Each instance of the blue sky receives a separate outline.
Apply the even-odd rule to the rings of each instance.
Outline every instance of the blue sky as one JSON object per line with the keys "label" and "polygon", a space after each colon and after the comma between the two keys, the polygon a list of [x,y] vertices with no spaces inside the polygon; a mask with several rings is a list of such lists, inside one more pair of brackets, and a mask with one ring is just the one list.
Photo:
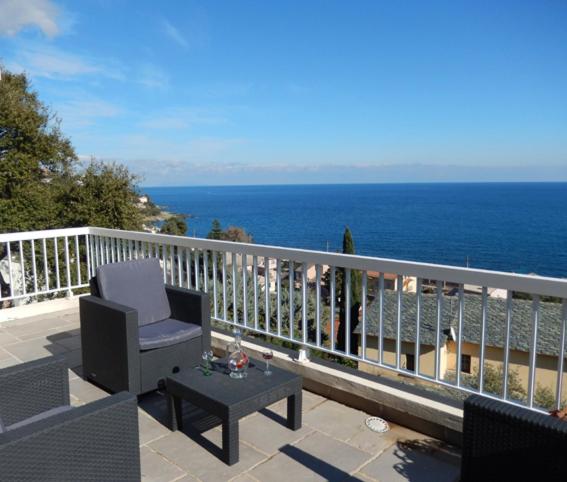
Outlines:
{"label": "blue sky", "polygon": [[8,69],[28,72],[41,96],[62,118],[62,127],[81,157],[120,161],[144,177],[144,185],[248,184],[263,183],[567,180],[567,4],[564,0],[520,1],[318,1],[128,1],[116,0],[0,0],[0,60]]}

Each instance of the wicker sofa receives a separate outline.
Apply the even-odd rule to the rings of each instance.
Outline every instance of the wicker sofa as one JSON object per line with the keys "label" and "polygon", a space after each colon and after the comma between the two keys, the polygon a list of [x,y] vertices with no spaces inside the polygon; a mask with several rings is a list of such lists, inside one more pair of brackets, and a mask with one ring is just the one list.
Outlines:
{"label": "wicker sofa", "polygon": [[68,374],[65,359],[60,356],[37,360],[0,370],[0,481],[38,480],[49,481],[116,480],[140,481],[140,462],[137,401],[135,396],[124,392],[78,407],[70,407]]}
{"label": "wicker sofa", "polygon": [[202,353],[209,350],[211,341],[209,296],[202,292],[165,285],[163,273],[158,259],[149,258],[98,266],[96,276],[91,281],[91,295],[80,298],[80,314],[83,368],[84,377],[111,392],[128,391],[137,395],[155,390],[169,374],[193,367],[200,362]]}
{"label": "wicker sofa", "polygon": [[462,452],[461,481],[533,481],[537,480],[554,481],[567,481],[567,422],[553,417],[482,396],[472,395],[464,403],[463,441]]}

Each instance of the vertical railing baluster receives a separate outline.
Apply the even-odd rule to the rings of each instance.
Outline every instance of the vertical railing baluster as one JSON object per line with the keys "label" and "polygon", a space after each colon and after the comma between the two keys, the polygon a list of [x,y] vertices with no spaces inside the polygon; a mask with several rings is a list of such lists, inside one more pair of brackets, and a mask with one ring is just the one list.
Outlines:
{"label": "vertical railing baluster", "polygon": [[183,273],[182,269],[183,263],[183,251],[181,247],[177,247],[177,267],[178,273],[177,280],[177,284],[179,287],[183,287]]}
{"label": "vertical railing baluster", "polygon": [[200,290],[200,275],[199,271],[200,253],[196,248],[193,253],[194,269],[194,277],[195,281],[194,285],[196,290]]}
{"label": "vertical railing baluster", "polygon": [[175,249],[174,245],[169,245],[169,250],[170,270],[170,283],[171,285],[175,285],[175,266],[174,262],[175,254]]}
{"label": "vertical railing baluster", "polygon": [[264,303],[265,311],[265,329],[268,334],[270,331],[270,319],[271,321],[270,312],[270,280],[269,261],[269,257],[264,257],[264,269],[265,299]]}
{"label": "vertical railing baluster", "polygon": [[187,272],[187,288],[191,289],[193,286],[193,275],[191,265],[191,250],[186,248],[185,253],[185,269]]}
{"label": "vertical railing baluster", "polygon": [[12,262],[11,249],[10,242],[6,242],[7,247],[8,267],[9,277],[10,293],[10,297],[14,297],[15,296],[14,291],[14,279],[12,269]]}
{"label": "vertical railing baluster", "polygon": [[54,239],[53,237],[54,245],[55,264],[56,280],[56,286],[58,290],[60,289],[61,285],[60,281],[59,260],[58,243],[58,239],[56,236]]}
{"label": "vertical railing baluster", "polygon": [[49,291],[49,275],[48,262],[47,251],[46,238],[42,238],[42,252],[44,265],[45,287],[45,291]]}
{"label": "vertical railing baluster", "polygon": [[[128,259],[131,260],[133,259],[133,245],[132,240],[129,239],[128,242]],[[165,261],[164,263],[164,273],[165,271]],[[165,278],[164,281],[165,283]]]}
{"label": "vertical railing baluster", "polygon": [[232,283],[233,305],[233,324],[237,324],[238,320],[237,307],[238,307],[237,300],[237,291],[238,293],[237,284],[237,255],[234,251],[232,254]]}
{"label": "vertical railing baluster", "polygon": [[111,262],[114,263],[115,261],[116,240],[113,236],[111,239],[110,237],[110,244],[111,258]]}
{"label": "vertical railing baluster", "polygon": [[162,255],[163,271],[163,275],[164,283],[168,282],[167,281],[167,249],[166,244],[162,244]]}
{"label": "vertical railing baluster", "polygon": [[415,360],[414,365],[415,374],[418,375],[420,374],[420,339],[421,325],[422,303],[422,279],[417,277],[416,284],[416,341],[414,355]]}
{"label": "vertical railing baluster", "polygon": [[484,373],[485,351],[486,336],[487,320],[488,298],[488,290],[486,286],[482,286],[482,303],[481,326],[480,354],[479,367],[479,392],[483,394],[484,388]]}
{"label": "vertical railing baluster", "polygon": [[539,295],[533,295],[532,310],[532,333],[530,345],[529,371],[528,386],[528,406],[533,409],[535,383],[537,363],[537,341],[538,329],[540,314],[539,310],[540,300]]}
{"label": "vertical railing baluster", "polygon": [[558,410],[562,407],[562,392],[565,351],[566,326],[567,324],[567,299],[564,299],[562,305],[561,333],[560,338],[560,345],[557,369],[556,399],[555,408]]}
{"label": "vertical railing baluster", "polygon": [[26,280],[26,276],[24,264],[24,253],[23,244],[22,240],[19,240],[19,249],[20,263],[20,267],[22,279],[22,294],[27,294]]}
{"label": "vertical railing baluster", "polygon": [[32,271],[33,281],[34,293],[38,292],[37,271],[36,260],[35,245],[35,241],[33,238],[31,241],[32,267]]}
{"label": "vertical railing baluster", "polygon": [[462,358],[462,335],[463,331],[464,311],[464,285],[460,283],[459,287],[458,298],[459,305],[458,314],[458,324],[457,347],[457,368],[456,381],[457,387],[461,387],[461,380]]}
{"label": "vertical railing baluster", "polygon": [[85,238],[86,255],[87,267],[87,284],[92,276],[93,264],[91,258],[92,254],[91,245],[91,241],[92,235],[86,233]]}
{"label": "vertical railing baluster", "polygon": [[248,310],[247,287],[247,254],[241,254],[242,274],[242,290],[243,298],[242,296],[243,304],[243,323],[246,327],[248,324]]}
{"label": "vertical railing baluster", "polygon": [[110,263],[111,262],[109,246],[109,238],[105,236],[104,241],[105,249],[105,253],[106,263]]}
{"label": "vertical railing baluster", "polygon": [[362,289],[361,304],[361,326],[360,339],[361,355],[363,360],[367,359],[366,358],[367,328],[367,322],[366,320],[367,316],[366,312],[367,306],[367,271],[362,271],[362,284],[361,291]]}
{"label": "vertical railing baluster", "polygon": [[512,319],[513,301],[513,292],[510,290],[507,291],[506,306],[506,325],[504,353],[503,372],[503,399],[506,400],[508,399],[508,387],[509,365],[510,346],[511,326]]}
{"label": "vertical railing baluster", "polygon": [[437,301],[437,316],[436,331],[435,366],[435,379],[438,380],[442,377],[440,375],[441,365],[441,355],[440,351],[442,330],[443,306],[443,301],[442,282],[438,280],[436,281]]}
{"label": "vertical railing baluster", "polygon": [[64,245],[65,251],[64,249],[66,275],[67,287],[68,291],[70,291],[71,283],[70,275],[71,276],[70,264],[69,247],[68,236],[64,236]]}
{"label": "vertical railing baluster", "polygon": [[348,356],[350,353],[350,338],[351,316],[351,269],[346,268],[344,271],[346,291],[346,294],[343,294],[345,299],[343,302],[345,307],[345,328],[344,349],[345,352]]}
{"label": "vertical railing baluster", "polygon": [[402,302],[403,280],[403,276],[398,274],[397,278],[397,312],[396,335],[396,369],[400,370],[401,366],[402,338]]}
{"label": "vertical railing baluster", "polygon": [[[127,245],[126,240],[122,240],[122,261],[126,261],[127,259]],[[156,248],[156,257],[160,258],[159,257],[159,253],[157,251],[157,245]]]}
{"label": "vertical railing baluster", "polygon": [[253,295],[254,301],[253,299],[254,319],[254,326],[255,330],[258,330],[258,321],[259,316],[258,303],[258,262],[257,257],[258,256],[254,255],[252,261],[253,267],[252,265],[253,289]]}
{"label": "vertical railing baluster", "polygon": [[384,273],[380,272],[379,277],[379,334],[378,339],[379,359],[379,363],[383,365],[384,363],[384,312],[385,292]]}
{"label": "vertical railing baluster", "polygon": [[214,309],[213,311],[215,319],[218,319],[218,300],[217,277],[218,279],[217,272],[218,274],[217,262],[218,252],[212,250],[212,268],[213,296]]}
{"label": "vertical railing baluster", "polygon": [[321,347],[321,265],[317,264],[316,267],[316,291],[315,295],[316,309],[315,315],[316,331],[316,345]]}
{"label": "vertical railing baluster", "polygon": [[281,262],[280,258],[277,258],[276,263],[276,287],[277,291],[276,298],[276,306],[277,328],[277,332],[278,336],[281,336],[282,330],[281,305],[281,295],[282,291],[281,274]]}
{"label": "vertical railing baluster", "polygon": [[303,344],[307,344],[308,339],[307,313],[308,298],[307,289],[307,263],[303,262],[302,265],[302,336]]}
{"label": "vertical railing baluster", "polygon": [[331,351],[334,352],[335,350],[335,344],[336,340],[335,331],[336,304],[336,269],[334,265],[329,268],[331,271],[330,301],[331,306],[330,309],[330,322],[331,330],[330,334],[331,342]]}
{"label": "vertical railing baluster", "polygon": [[77,286],[79,286],[82,284],[81,275],[80,251],[79,248],[79,239],[77,234],[75,237],[75,255],[77,278]]}
{"label": "vertical railing baluster", "polygon": [[226,251],[223,251],[222,256],[222,280],[223,302],[223,321],[228,321],[228,314],[227,291],[227,255]]}
{"label": "vertical railing baluster", "polygon": [[204,292],[208,294],[208,251],[204,249],[203,254],[203,284]]}
{"label": "vertical railing baluster", "polygon": [[294,325],[295,321],[294,304],[294,265],[293,261],[289,260],[288,262],[289,274],[288,278],[289,282],[289,336],[291,340],[294,340]]}

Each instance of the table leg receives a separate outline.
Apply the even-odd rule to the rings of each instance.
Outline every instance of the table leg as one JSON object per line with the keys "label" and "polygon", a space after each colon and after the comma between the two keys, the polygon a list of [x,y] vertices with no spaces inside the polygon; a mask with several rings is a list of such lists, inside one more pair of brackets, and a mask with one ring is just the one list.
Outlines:
{"label": "table leg", "polygon": [[182,411],[182,401],[181,399],[170,394],[167,394],[168,415],[170,428],[171,431],[183,430]]}
{"label": "table leg", "polygon": [[301,428],[302,424],[302,392],[301,390],[296,393],[292,395],[287,398],[287,422],[288,428],[293,430],[297,430]]}
{"label": "table leg", "polygon": [[239,461],[239,424],[238,420],[234,421],[230,420],[223,420],[222,427],[222,449],[224,462],[228,465],[233,465]]}

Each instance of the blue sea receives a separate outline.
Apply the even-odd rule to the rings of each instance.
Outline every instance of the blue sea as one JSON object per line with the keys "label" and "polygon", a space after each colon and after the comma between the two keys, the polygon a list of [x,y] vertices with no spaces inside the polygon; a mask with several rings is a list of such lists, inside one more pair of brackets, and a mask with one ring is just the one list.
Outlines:
{"label": "blue sea", "polygon": [[428,184],[286,185],[202,187],[147,187],[142,189],[157,204],[171,211],[188,215],[188,236],[206,237],[213,219],[219,219],[224,229],[230,225],[241,226],[251,233],[256,243],[300,248],[335,251],[340,250],[344,228],[348,225],[353,233],[357,253],[365,255],[487,269],[562,277],[567,277],[567,183],[440,183]]}

